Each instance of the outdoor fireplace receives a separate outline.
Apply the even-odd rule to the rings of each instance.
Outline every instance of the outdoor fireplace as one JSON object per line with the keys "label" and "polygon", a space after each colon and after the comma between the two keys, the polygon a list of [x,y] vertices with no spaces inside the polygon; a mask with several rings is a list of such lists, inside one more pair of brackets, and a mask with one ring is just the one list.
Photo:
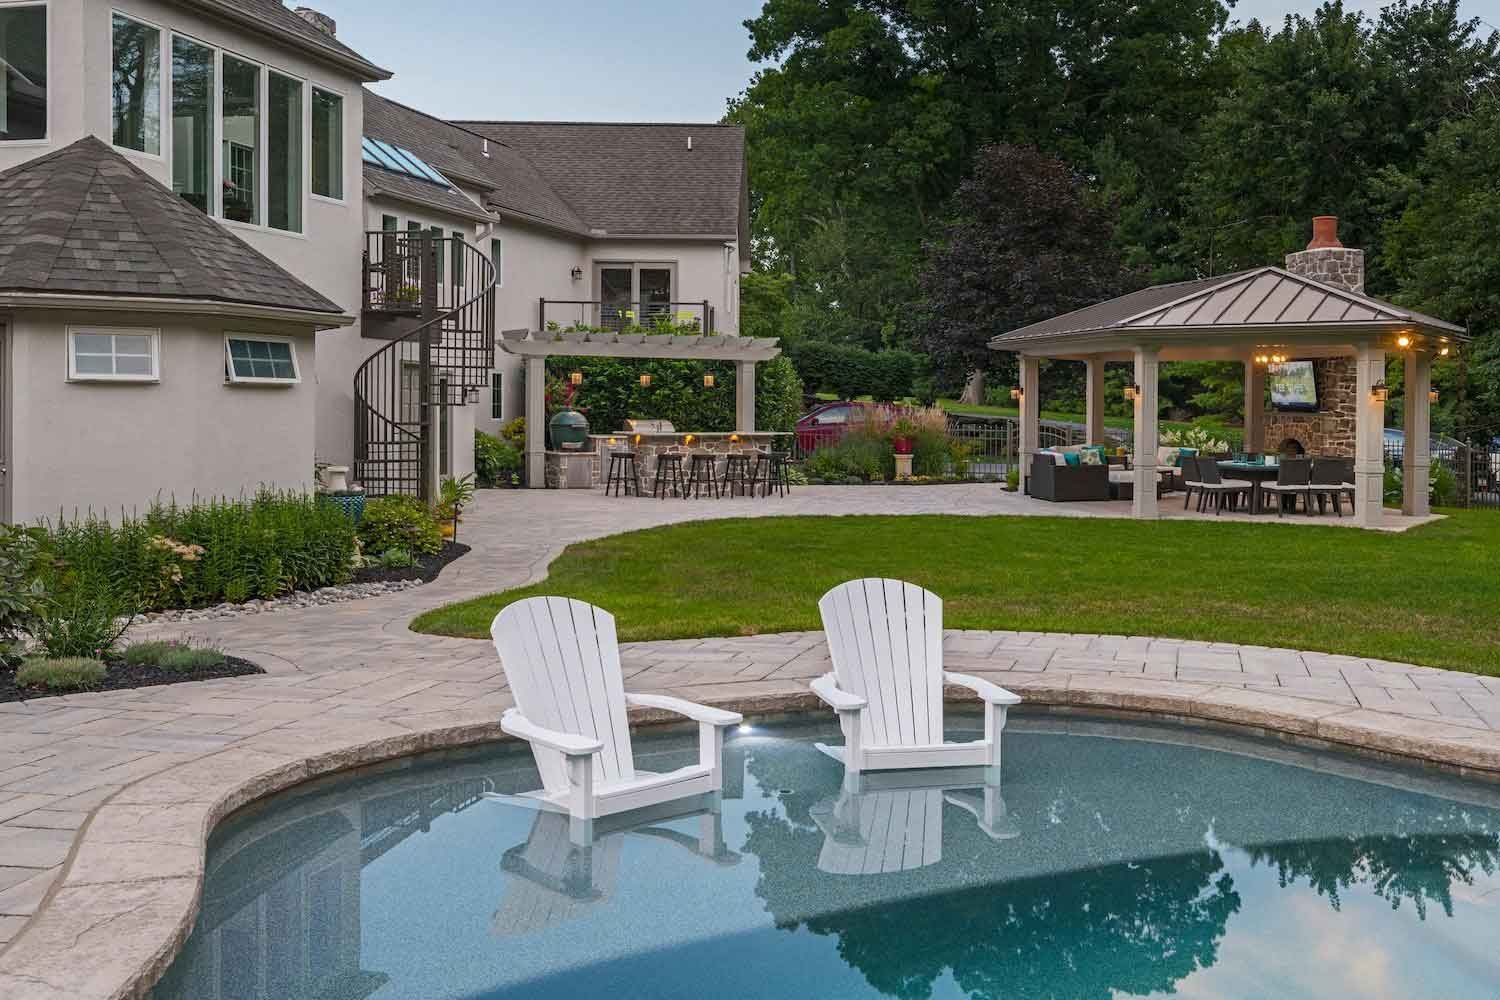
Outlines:
{"label": "outdoor fireplace", "polygon": [[1305,455],[1306,451],[1302,443],[1296,438],[1289,437],[1282,440],[1277,449],[1277,454],[1283,457],[1300,457]]}

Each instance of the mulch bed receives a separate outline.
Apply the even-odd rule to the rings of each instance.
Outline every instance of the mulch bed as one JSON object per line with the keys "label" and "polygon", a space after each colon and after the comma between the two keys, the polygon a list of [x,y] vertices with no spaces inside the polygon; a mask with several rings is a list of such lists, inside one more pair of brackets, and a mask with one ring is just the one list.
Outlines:
{"label": "mulch bed", "polygon": [[[223,666],[185,671],[168,670],[152,665],[133,666],[120,661],[106,661],[108,670],[103,681],[90,691],[129,689],[265,673],[260,667],[246,660],[231,656]],[[58,691],[42,688],[20,688],[15,681],[16,665],[0,661],[0,703],[21,701],[78,692]]]}
{"label": "mulch bed", "polygon": [[449,540],[445,542],[442,549],[435,555],[418,557],[414,566],[397,569],[387,569],[376,566],[368,566],[355,570],[351,583],[390,582],[419,579],[426,583],[436,579],[442,569],[471,550],[470,546]]}

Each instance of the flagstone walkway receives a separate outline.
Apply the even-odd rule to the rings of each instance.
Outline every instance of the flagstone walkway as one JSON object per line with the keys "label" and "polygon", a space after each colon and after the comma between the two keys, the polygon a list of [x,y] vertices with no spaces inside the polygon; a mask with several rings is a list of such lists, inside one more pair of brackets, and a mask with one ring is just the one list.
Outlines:
{"label": "flagstone walkway", "polygon": [[[466,518],[461,537],[476,547],[432,584],[388,597],[197,624],[189,631],[263,664],[269,675],[0,705],[0,997],[103,997],[150,980],[164,968],[192,917],[207,830],[224,814],[251,799],[321,773],[401,754],[497,738],[496,718],[509,701],[498,662],[488,642],[414,635],[405,627],[413,615],[436,605],[529,582],[570,542],[658,524],[708,517],[865,513],[1068,513],[987,487],[807,488],[784,500],[701,503],[608,500],[584,491],[485,493]],[[1036,704],[1151,711],[1247,725],[1500,773],[1500,679],[1382,661],[1257,647],[1136,637],[964,631],[947,635],[947,665],[1004,684]],[[621,652],[630,686],[756,711],[811,707],[806,680],[830,668],[820,632],[628,644]]]}

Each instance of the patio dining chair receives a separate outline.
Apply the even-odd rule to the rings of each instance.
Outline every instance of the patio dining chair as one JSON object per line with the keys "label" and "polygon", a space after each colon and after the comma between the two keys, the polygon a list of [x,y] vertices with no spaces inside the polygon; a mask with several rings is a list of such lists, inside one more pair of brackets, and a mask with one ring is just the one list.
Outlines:
{"label": "patio dining chair", "polygon": [[[1184,456],[1181,460],[1181,466],[1185,498],[1184,503],[1184,511],[1188,509],[1195,491],[1199,494],[1200,504],[1204,493],[1202,477],[1199,471],[1199,458],[1192,456]],[[1211,458],[1202,461],[1212,462]]]}
{"label": "patio dining chair", "polygon": [[1277,471],[1277,480],[1273,483],[1264,483],[1261,487],[1263,493],[1276,497],[1278,518],[1283,516],[1287,506],[1286,499],[1290,497],[1292,509],[1295,513],[1296,498],[1301,495],[1306,515],[1312,516],[1312,491],[1310,482],[1312,463],[1308,458],[1286,458],[1281,461]]}
{"label": "patio dining chair", "polygon": [[1310,479],[1310,494],[1319,498],[1319,510],[1323,510],[1323,497],[1330,498],[1337,516],[1342,516],[1341,505],[1343,498],[1347,496],[1353,512],[1355,491],[1353,481],[1353,459],[1320,457],[1314,459]]}
{"label": "patio dining chair", "polygon": [[1199,510],[1203,510],[1206,503],[1211,506],[1216,516],[1221,512],[1227,501],[1231,510],[1235,509],[1242,496],[1248,509],[1254,486],[1249,480],[1223,479],[1215,460],[1209,459],[1197,462],[1201,490]]}

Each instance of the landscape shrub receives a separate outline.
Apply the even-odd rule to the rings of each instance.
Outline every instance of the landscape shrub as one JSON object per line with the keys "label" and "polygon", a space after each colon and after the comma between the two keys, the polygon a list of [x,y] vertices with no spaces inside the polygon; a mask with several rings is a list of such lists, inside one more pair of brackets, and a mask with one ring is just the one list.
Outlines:
{"label": "landscape shrub", "polygon": [[805,341],[790,350],[792,364],[809,392],[831,392],[843,399],[855,399],[867,396],[882,402],[898,401],[917,394],[916,382],[923,373],[923,357],[913,352],[896,349],[872,351],[857,346],[820,341]]}
{"label": "landscape shrub", "polygon": [[415,565],[415,560],[409,549],[395,547],[380,553],[376,560],[377,565],[383,569],[400,569],[409,568]]}
{"label": "landscape shrub", "polygon": [[474,469],[479,486],[489,488],[501,485],[512,485],[512,477],[520,472],[522,465],[522,453],[518,447],[500,438],[475,430]]}
{"label": "landscape shrub", "polygon": [[210,669],[224,666],[227,660],[225,654],[219,650],[205,647],[193,647],[186,644],[177,644],[163,652],[155,664],[162,669],[179,672],[189,672],[202,669]]}
{"label": "landscape shrub", "polygon": [[830,481],[845,481],[851,479],[864,482],[885,480],[894,477],[894,450],[888,436],[883,433],[861,430],[849,432],[837,442],[818,449],[805,460],[805,471],[808,477]]}
{"label": "landscape shrub", "polygon": [[8,645],[30,631],[40,614],[47,596],[47,589],[44,577],[51,561],[47,550],[47,536],[44,529],[0,524],[0,645]]}
{"label": "landscape shrub", "polygon": [[440,551],[444,540],[437,520],[430,509],[421,501],[412,496],[394,495],[375,499],[367,503],[364,515],[358,528],[359,538],[365,551],[379,553],[400,548],[416,555],[434,555]]}
{"label": "landscape shrub", "polygon": [[25,659],[16,671],[16,683],[23,687],[41,687],[53,691],[66,691],[87,690],[98,686],[105,678],[107,671],[105,664],[98,659],[87,657],[30,657]]}
{"label": "landscape shrub", "polygon": [[526,422],[524,417],[516,417],[502,426],[499,436],[501,440],[520,451],[524,448],[526,429]]}
{"label": "landscape shrub", "polygon": [[80,579],[100,580],[134,600],[141,610],[199,606],[223,601],[238,602],[254,597],[270,598],[292,590],[312,589],[348,581],[355,549],[355,527],[339,509],[309,494],[262,491],[250,499],[221,499],[180,506],[174,502],[153,504],[144,517],[124,515],[114,524],[92,515],[50,526],[50,546],[61,565],[59,588],[67,589]]}
{"label": "landscape shrub", "polygon": [[48,658],[87,657],[99,658],[110,652],[129,627],[139,610],[134,598],[100,577],[85,577],[74,581],[44,602],[41,612],[32,629],[32,641]]}

